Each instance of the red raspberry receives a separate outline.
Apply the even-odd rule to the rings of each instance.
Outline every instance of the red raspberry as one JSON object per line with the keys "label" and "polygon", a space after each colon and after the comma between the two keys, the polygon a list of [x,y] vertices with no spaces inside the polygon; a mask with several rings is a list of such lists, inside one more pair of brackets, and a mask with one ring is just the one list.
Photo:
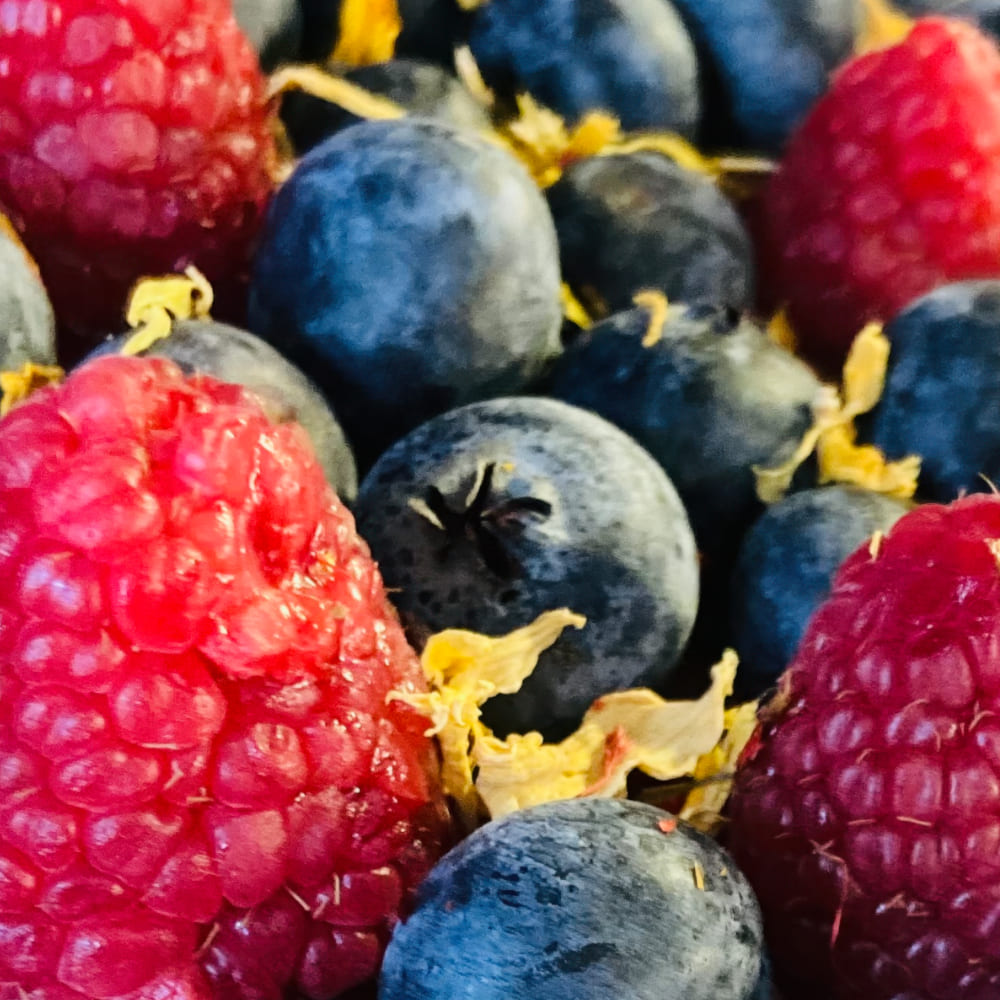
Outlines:
{"label": "red raspberry", "polygon": [[859,1000],[978,1000],[1000,997],[1000,598],[1000,497],[986,494],[957,501],[950,506],[926,505],[904,516],[881,543],[863,547],[842,566],[831,595],[812,620],[759,739],[742,762],[731,803],[731,848],[760,896],[776,967],[794,995]]}
{"label": "red raspberry", "polygon": [[786,305],[804,354],[828,370],[839,366],[854,335],[871,319],[887,321],[912,299],[947,281],[1000,275],[1000,56],[994,42],[966,23],[939,18],[919,20],[903,43],[859,57],[846,65],[795,135],[765,197],[761,217],[760,267],[769,305]]}
{"label": "red raspberry", "polygon": [[241,278],[270,188],[275,152],[264,100],[264,85],[254,52],[236,24],[228,0],[3,0],[0,11],[0,202],[13,217],[40,266],[61,324],[78,334],[103,335],[120,325],[128,287],[141,275],[179,271],[194,263],[225,293]]}
{"label": "red raspberry", "polygon": [[15,982],[33,1000],[128,997],[132,1000],[277,1000],[293,984],[305,997],[326,1000],[373,976],[400,906],[441,851],[447,826],[426,719],[387,693],[422,688],[422,671],[388,603],[378,571],[296,425],[273,426],[243,390],[203,377],[186,378],[167,360],[113,357],[85,365],[60,388],[40,390],[0,423],[0,724],[0,984]]}

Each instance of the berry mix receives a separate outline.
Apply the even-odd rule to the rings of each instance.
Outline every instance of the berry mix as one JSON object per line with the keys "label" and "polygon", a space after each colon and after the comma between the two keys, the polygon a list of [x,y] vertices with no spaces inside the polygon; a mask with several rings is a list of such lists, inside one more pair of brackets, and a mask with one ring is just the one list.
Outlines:
{"label": "berry mix", "polygon": [[360,0],[1,0],[0,46],[0,1000],[1000,1000],[1000,326],[1000,3],[989,0]]}

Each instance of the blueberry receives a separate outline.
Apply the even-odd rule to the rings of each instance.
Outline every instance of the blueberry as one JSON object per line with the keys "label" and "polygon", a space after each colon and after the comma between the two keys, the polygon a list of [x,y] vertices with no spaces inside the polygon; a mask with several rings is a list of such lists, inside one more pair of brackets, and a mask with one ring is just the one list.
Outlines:
{"label": "blueberry", "polygon": [[794,493],[768,509],[748,532],[741,546],[731,586],[730,623],[732,641],[740,657],[738,684],[746,698],[755,697],[774,684],[792,659],[810,616],[829,593],[833,577],[842,562],[878,531],[886,532],[909,507],[904,503],[859,487],[831,486]]}
{"label": "blueberry", "polygon": [[[501,733],[538,729],[552,739],[571,731],[595,698],[611,689],[657,685],[671,672],[689,635],[697,607],[698,576],[694,545],[687,517],[671,483],[652,458],[632,440],[601,418],[552,399],[515,397],[473,404],[430,420],[386,452],[362,482],[356,509],[360,533],[367,539],[415,642],[443,628],[460,627],[500,635],[529,623],[546,610],[565,606],[589,619],[583,630],[568,630],[541,658],[535,671],[518,694],[494,698],[485,705],[484,718]],[[412,507],[411,499],[427,505],[422,514]]]}
{"label": "blueberry", "polygon": [[914,301],[885,328],[891,347],[886,384],[879,404],[862,426],[862,433],[892,459],[915,453],[923,458],[917,494],[924,499],[948,502],[962,493],[989,490],[986,479],[1000,484],[1000,280],[960,282],[942,287]]}
{"label": "blueberry", "polygon": [[0,370],[18,369],[27,362],[45,365],[56,364],[55,322],[53,309],[34,265],[21,245],[0,229]]}
{"label": "blueberry", "polygon": [[[344,502],[351,503],[357,494],[357,473],[354,458],[338,422],[319,391],[305,375],[268,344],[246,331],[217,322],[196,320],[176,323],[169,337],[155,343],[144,353],[170,358],[188,373],[197,371],[250,389],[260,400],[271,419],[278,422],[296,421],[306,430],[329,482]],[[124,334],[105,341],[83,361],[119,351],[132,334]]]}
{"label": "blueberry", "polygon": [[616,115],[626,130],[655,128],[673,130],[691,138],[697,128],[700,112],[697,63],[693,43],[679,15],[668,0],[490,0],[472,14],[469,45],[486,81],[503,95],[524,90],[572,122],[591,109],[603,109]]}
{"label": "blueberry", "polygon": [[258,53],[262,68],[268,72],[281,63],[296,61],[299,57],[302,41],[302,12],[297,0],[233,0],[233,11],[240,26]]}
{"label": "blueberry", "polygon": [[761,914],[752,889],[727,853],[713,840],[652,806],[625,800],[583,798],[541,805],[503,817],[477,830],[442,859],[418,889],[415,911],[393,933],[381,972],[379,1000],[605,1000],[611,996],[637,1000],[748,1000],[755,995],[765,963]]}
{"label": "blueberry", "polygon": [[769,340],[759,326],[728,311],[706,308],[670,309],[658,340],[646,346],[643,342],[650,327],[651,311],[643,306],[614,316],[590,329],[569,347],[552,372],[550,392],[557,397],[598,413],[630,434],[660,462],[685,502],[700,549],[713,560],[732,551],[761,507],[756,495],[755,465],[771,466],[790,456],[812,422],[811,405],[821,387],[809,367]]}
{"label": "blueberry", "polygon": [[[827,88],[830,72],[851,55],[857,32],[860,5],[854,0],[674,0],[690,27],[703,60],[720,84],[724,106],[722,112],[736,125],[738,141],[764,151],[779,152],[786,138]],[[706,108],[706,121],[717,112],[715,108]]]}
{"label": "blueberry", "polygon": [[520,391],[560,349],[561,307],[557,239],[544,199],[519,162],[489,141],[433,121],[414,119],[363,123],[342,131],[308,153],[272,201],[252,277],[249,306],[250,327],[310,373],[331,400],[363,465],[427,417],[473,400]]}
{"label": "blueberry", "polygon": [[599,313],[630,308],[635,292],[648,288],[661,289],[671,300],[687,303],[705,301],[741,309],[750,305],[753,298],[753,252],[751,241],[735,209],[709,177],[681,167],[662,154],[645,152],[587,158],[572,165],[548,192],[549,205],[557,228],[564,277]]}
{"label": "blueberry", "polygon": [[[489,115],[483,107],[455,77],[436,65],[407,59],[396,59],[389,62],[348,70],[343,74],[344,78],[371,92],[385,97],[414,114],[437,119],[452,125],[482,131],[490,127]],[[282,104],[282,118],[295,148],[301,155],[334,133],[361,120],[337,105],[302,92],[292,92],[284,96]]]}

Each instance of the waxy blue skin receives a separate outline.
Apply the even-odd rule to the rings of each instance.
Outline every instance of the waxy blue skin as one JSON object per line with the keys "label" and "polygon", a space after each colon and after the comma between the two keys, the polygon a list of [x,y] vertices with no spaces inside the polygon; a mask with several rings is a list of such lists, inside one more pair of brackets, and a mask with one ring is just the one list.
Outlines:
{"label": "waxy blue skin", "polygon": [[914,453],[922,457],[918,491],[919,498],[947,503],[965,492],[984,492],[1000,481],[1000,280],[961,282],[944,286],[916,300],[884,328],[891,345],[886,383],[879,403],[862,425],[862,435],[895,459]]}
{"label": "waxy blue skin", "polygon": [[[484,108],[454,76],[435,64],[409,59],[395,59],[388,62],[350,69],[342,73],[344,78],[370,92],[387,98],[413,114],[436,119],[454,126],[484,131],[490,127],[489,115]],[[340,130],[361,120],[335,104],[302,92],[290,92],[283,98],[281,115],[296,152],[302,154]]]}
{"label": "waxy blue skin", "polygon": [[[588,618],[584,629],[569,628],[541,657],[537,668],[517,694],[498,696],[484,705],[484,719],[501,734],[539,729],[551,740],[567,735],[598,696],[615,689],[660,685],[670,675],[690,634],[698,603],[698,570],[691,528],[673,486],[653,459],[621,431],[592,414],[557,401],[535,397],[515,397],[472,404],[430,420],[387,451],[363,480],[355,510],[359,532],[369,543],[410,635],[419,647],[430,633],[454,626],[500,636],[528,624],[545,611],[563,606]],[[479,518],[462,520],[452,529],[439,526],[410,503],[429,500],[432,489],[438,490],[451,512],[464,512],[486,466],[492,466],[492,481]],[[548,505],[548,511],[526,509],[522,497]]]}
{"label": "waxy blue skin", "polygon": [[709,177],[681,167],[666,156],[651,151],[621,155],[598,156],[573,163],[547,194],[559,238],[563,275],[585,304],[600,300],[603,315],[631,307],[634,294],[643,289],[661,289],[673,303],[703,302],[740,309],[752,306],[754,294],[753,247],[737,211]]}
{"label": "waxy blue skin", "polygon": [[378,1000],[654,1000],[750,1000],[769,996],[760,911],[753,892],[731,858],[715,841],[652,806],[627,800],[583,798],[545,804],[510,814],[475,831],[440,861],[419,887],[414,912],[394,930],[382,968]]}
{"label": "waxy blue skin", "polygon": [[821,386],[808,367],[775,344],[753,323],[727,311],[708,308],[672,308],[656,342],[644,346],[652,314],[644,307],[617,314],[591,328],[568,347],[551,374],[549,390],[556,397],[597,412],[633,436],[660,462],[681,495],[690,516],[700,550],[712,560],[727,559],[760,509],[753,466],[773,466],[790,456],[812,422],[811,406]]}
{"label": "waxy blue skin", "polygon": [[302,43],[303,17],[298,0],[233,0],[233,11],[240,26],[258,53],[262,68],[266,71],[270,71],[280,64],[299,60]]}
{"label": "waxy blue skin", "polygon": [[250,328],[275,346],[313,378],[329,398],[364,468],[387,446],[427,418],[470,401],[523,390],[559,351],[562,315],[556,234],[544,199],[523,167],[503,150],[471,133],[422,118],[364,123],[345,129],[308,153],[272,201],[253,268],[248,310]]}
{"label": "waxy blue skin", "polygon": [[843,561],[877,532],[887,533],[896,520],[908,510],[908,504],[858,487],[834,485],[794,493],[769,508],[757,521],[743,540],[731,582],[729,608],[731,641],[741,659],[736,683],[741,696],[751,700],[774,685],[793,657],[810,618],[829,593],[834,576]]}
{"label": "waxy blue skin", "polygon": [[[305,429],[328,480],[345,503],[352,503],[357,493],[357,471],[354,458],[335,416],[319,391],[305,375],[268,344],[246,331],[218,322],[195,320],[175,323],[169,336],[154,343],[143,354],[170,358],[188,374],[199,372],[227,382],[244,386],[259,398],[270,418],[279,423],[295,421]],[[107,340],[83,360],[82,364],[96,357],[119,352],[132,334],[128,333]]]}
{"label": "waxy blue skin", "polygon": [[0,371],[18,369],[28,362],[43,365],[56,364],[55,320],[52,307],[40,278],[22,247],[0,230]]}
{"label": "waxy blue skin", "polygon": [[693,43],[677,12],[667,0],[492,0],[472,12],[469,45],[485,80],[504,97],[522,90],[572,122],[587,112],[599,108],[617,115],[626,130],[652,129],[671,130],[692,138],[697,128],[701,110],[696,56]]}
{"label": "waxy blue skin", "polygon": [[[701,58],[709,69],[723,107],[706,106],[705,127],[712,141],[775,153],[780,151],[790,133],[828,87],[831,72],[852,54],[862,6],[855,0],[674,0],[696,41]],[[735,135],[711,135],[714,118],[726,117],[735,127]]]}

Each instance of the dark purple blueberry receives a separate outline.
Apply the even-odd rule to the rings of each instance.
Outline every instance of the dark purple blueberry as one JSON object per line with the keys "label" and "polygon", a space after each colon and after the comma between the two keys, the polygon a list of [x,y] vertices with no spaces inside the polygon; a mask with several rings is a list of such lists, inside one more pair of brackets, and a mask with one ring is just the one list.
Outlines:
{"label": "dark purple blueberry", "polygon": [[791,454],[812,422],[812,406],[821,386],[809,367],[773,343],[756,324],[726,310],[670,308],[664,327],[649,339],[652,311],[637,307],[597,324],[572,343],[552,370],[550,394],[598,413],[633,436],[663,466],[687,507],[700,549],[712,560],[728,559],[748,526],[762,509],[756,494],[755,466],[775,466]]}
{"label": "dark purple blueberry", "polygon": [[915,453],[922,458],[918,497],[947,503],[963,493],[985,491],[1000,483],[1000,280],[962,282],[944,286],[914,301],[885,328],[891,346],[886,383],[880,402],[862,426],[863,435],[893,458]]}
{"label": "dark purple blueberry", "polygon": [[[852,54],[859,24],[861,5],[857,0],[673,0],[692,31],[701,59],[714,84],[704,113],[708,141],[751,147],[760,151],[779,152],[791,131],[798,125],[815,101],[826,91],[831,72]],[[721,117],[736,127],[729,137],[713,128],[713,119]],[[713,106],[713,96],[721,106]]]}
{"label": "dark purple blueberry", "polygon": [[631,307],[634,294],[643,289],[659,289],[673,302],[706,302],[741,309],[751,306],[754,295],[753,249],[748,235],[734,207],[709,177],[678,166],[674,161],[658,153],[644,152],[621,155],[597,156],[574,163],[548,192],[548,201],[557,229],[564,278],[585,302],[602,315]]}
{"label": "dark purple blueberry", "polygon": [[587,617],[584,629],[570,629],[545,653],[519,693],[492,698],[484,707],[484,719],[500,733],[536,729],[555,739],[573,729],[596,697],[610,690],[661,684],[674,668],[691,630],[698,603],[698,572],[694,543],[686,514],[670,481],[653,459],[626,435],[599,417],[551,399],[515,397],[476,403],[428,421],[386,452],[363,480],[356,508],[359,531],[367,539],[412,639],[420,646],[429,633],[456,626],[498,636],[525,625],[547,610],[564,607]]}
{"label": "dark purple blueberry", "polygon": [[369,464],[384,448],[428,417],[473,400],[521,391],[560,350],[561,307],[557,239],[545,201],[521,164],[486,139],[434,122],[415,118],[359,124],[342,131],[308,153],[272,200],[253,271],[249,302],[250,327],[312,376],[330,399],[363,466]]}
{"label": "dark purple blueberry", "polygon": [[[449,125],[483,131],[490,127],[490,119],[486,110],[453,75],[436,65],[407,59],[396,59],[388,62],[349,70],[343,73],[344,78],[368,91],[385,97],[404,108],[410,113],[439,120]],[[281,114],[289,136],[298,154],[304,153],[338,131],[361,120],[337,105],[302,92],[291,92],[284,96]]]}
{"label": "dark purple blueberry", "polygon": [[651,806],[627,800],[583,798],[545,804],[510,814],[479,829],[446,855],[419,886],[415,910],[393,933],[381,972],[379,1000],[608,1000],[748,1000],[769,995],[760,908],[750,886],[729,855],[714,840]]}
{"label": "dark purple blueberry", "polygon": [[506,97],[523,90],[567,119],[576,121],[589,110],[602,109],[616,115],[626,130],[650,129],[673,130],[691,138],[697,129],[700,113],[698,70],[693,43],[677,11],[668,0],[491,0],[475,10],[471,19],[469,44],[485,81]]}
{"label": "dark purple blueberry", "polygon": [[729,615],[731,639],[741,660],[737,680],[741,695],[753,699],[775,683],[793,657],[809,619],[829,593],[834,575],[843,561],[878,531],[885,533],[908,508],[908,504],[864,489],[839,485],[801,491],[768,508],[743,539],[731,584]]}
{"label": "dark purple blueberry", "polygon": [[[195,320],[176,323],[168,337],[155,342],[144,354],[170,358],[187,373],[200,372],[224,381],[244,386],[259,398],[271,419],[280,423],[294,421],[300,424],[308,434],[329,482],[345,502],[352,503],[357,493],[357,472],[353,454],[331,409],[313,383],[271,346],[249,332],[218,322]],[[119,351],[132,334],[127,333],[107,340],[81,362]]]}
{"label": "dark purple blueberry", "polygon": [[0,230],[0,370],[18,369],[28,362],[43,365],[56,364],[55,320],[52,307],[38,273],[23,247]]}

